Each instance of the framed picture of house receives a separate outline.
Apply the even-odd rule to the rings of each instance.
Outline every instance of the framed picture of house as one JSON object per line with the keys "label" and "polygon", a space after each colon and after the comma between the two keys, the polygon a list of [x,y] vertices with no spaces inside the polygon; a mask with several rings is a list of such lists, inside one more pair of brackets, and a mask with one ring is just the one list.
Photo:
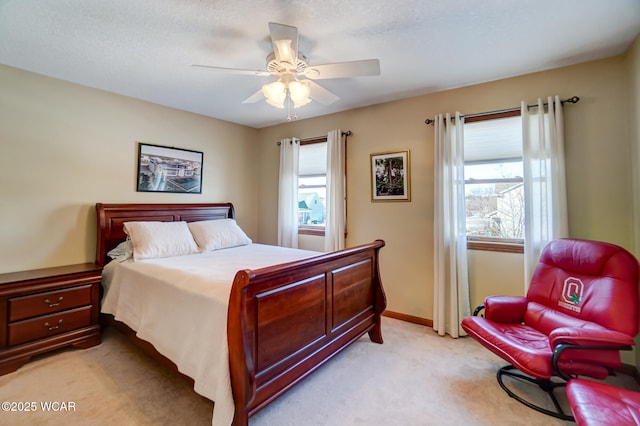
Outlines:
{"label": "framed picture of house", "polygon": [[379,153],[371,154],[371,180],[372,202],[387,201],[410,201],[410,153],[408,149],[402,151]]}
{"label": "framed picture of house", "polygon": [[202,190],[202,174],[203,156],[202,152],[155,145],[143,143],[138,144],[137,192],[195,193],[200,194]]}

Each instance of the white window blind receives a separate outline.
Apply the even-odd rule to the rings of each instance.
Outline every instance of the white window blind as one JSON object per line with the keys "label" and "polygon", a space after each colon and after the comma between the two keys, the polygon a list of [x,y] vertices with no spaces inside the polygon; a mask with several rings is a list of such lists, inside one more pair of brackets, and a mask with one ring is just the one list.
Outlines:
{"label": "white window blind", "polygon": [[322,143],[316,143],[301,145],[299,153],[299,176],[325,175],[327,166],[327,142]]}
{"label": "white window blind", "polygon": [[466,123],[464,124],[464,155],[466,164],[488,162],[499,162],[511,160],[522,159],[523,154],[522,145],[522,125],[520,116],[510,117]]}

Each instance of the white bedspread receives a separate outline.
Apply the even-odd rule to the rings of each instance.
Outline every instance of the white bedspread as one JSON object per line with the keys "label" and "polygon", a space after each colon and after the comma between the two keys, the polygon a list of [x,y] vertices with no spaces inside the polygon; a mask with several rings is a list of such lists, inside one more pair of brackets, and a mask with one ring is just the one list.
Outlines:
{"label": "white bedspread", "polygon": [[105,291],[101,310],[135,330],[138,337],[151,343],[158,351],[176,364],[180,372],[194,379],[194,391],[215,402],[213,425],[229,425],[233,419],[234,409],[230,381],[226,327],[228,302],[233,278],[238,270],[258,268],[299,259],[319,254],[315,252],[257,244],[192,255],[139,261],[111,262],[105,267],[103,274],[103,284]]}

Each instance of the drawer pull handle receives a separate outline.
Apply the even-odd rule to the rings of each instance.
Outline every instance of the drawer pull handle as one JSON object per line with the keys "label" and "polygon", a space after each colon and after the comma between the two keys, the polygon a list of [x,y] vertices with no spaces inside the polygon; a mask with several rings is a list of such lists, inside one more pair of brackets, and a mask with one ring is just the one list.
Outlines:
{"label": "drawer pull handle", "polygon": [[61,301],[63,300],[63,296],[59,296],[61,297],[58,297],[57,302],[51,302],[48,298],[44,300],[44,303],[48,305],[48,307],[54,307],[59,306]]}
{"label": "drawer pull handle", "polygon": [[63,322],[63,319],[59,319],[61,320],[58,320],[57,325],[53,326],[50,325],[49,322],[45,322],[44,325],[49,331],[52,331],[58,329]]}

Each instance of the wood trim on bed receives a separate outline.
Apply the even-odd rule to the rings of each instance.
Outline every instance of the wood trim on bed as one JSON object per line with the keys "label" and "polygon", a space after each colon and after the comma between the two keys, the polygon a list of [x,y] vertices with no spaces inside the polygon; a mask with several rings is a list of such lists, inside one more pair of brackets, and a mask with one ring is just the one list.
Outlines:
{"label": "wood trim on bed", "polygon": [[[235,409],[233,425],[247,425],[250,417],[328,361],[341,351],[367,333],[373,342],[382,343],[381,316],[386,307],[386,299],[379,272],[379,250],[386,244],[381,239],[368,244],[297,261],[254,270],[241,270],[236,274],[232,287],[228,310],[227,332],[231,380]],[[101,265],[107,264],[106,253],[126,238],[121,225],[125,222],[136,220],[170,221],[183,220],[190,221],[234,217],[233,207],[230,203],[214,204],[96,204],[98,226],[96,262]]]}
{"label": "wood trim on bed", "polygon": [[246,425],[248,418],[317,369],[367,332],[375,343],[383,343],[381,331],[381,314],[386,306],[386,298],[381,283],[378,267],[378,250],[384,246],[384,241],[378,240],[372,243],[299,261],[257,270],[238,271],[231,292],[227,323],[232,383],[236,412],[235,424]]}

